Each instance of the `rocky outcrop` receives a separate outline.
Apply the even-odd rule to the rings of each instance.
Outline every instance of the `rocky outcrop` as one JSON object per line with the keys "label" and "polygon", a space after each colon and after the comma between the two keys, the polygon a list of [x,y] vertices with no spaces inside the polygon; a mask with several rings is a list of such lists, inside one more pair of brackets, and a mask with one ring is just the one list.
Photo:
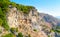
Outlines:
{"label": "rocky outcrop", "polygon": [[[14,7],[10,9],[7,15],[8,23],[11,29],[12,28],[18,28],[18,32],[22,32],[24,36],[26,36],[30,35],[32,37],[47,37],[47,36],[43,30],[42,32],[42,26],[41,28],[40,23],[38,13],[36,9],[31,10],[29,13],[30,14],[25,14],[21,11],[17,10],[18,9]],[[35,28],[36,31],[34,31]]]}
{"label": "rocky outcrop", "polygon": [[[55,18],[46,14],[43,14],[43,13],[38,13],[36,9],[32,9],[32,10],[30,10],[30,12],[28,14],[26,14],[16,8],[16,7],[12,7],[12,8],[10,8],[10,10],[8,11],[8,13],[7,13],[7,18],[8,20],[7,21],[8,21],[8,24],[10,26],[10,28],[18,28],[18,32],[17,33],[22,32],[23,33],[24,37],[32,36],[31,37],[48,37],[48,35],[52,37],[55,37],[55,32],[51,32],[52,28],[55,28],[56,25],[57,25],[57,22],[56,21],[58,19]],[[59,22],[59,21],[58,21]],[[53,22],[54,22],[54,23]],[[52,24],[53,23],[53,24]],[[53,27],[54,26],[54,27]]]}

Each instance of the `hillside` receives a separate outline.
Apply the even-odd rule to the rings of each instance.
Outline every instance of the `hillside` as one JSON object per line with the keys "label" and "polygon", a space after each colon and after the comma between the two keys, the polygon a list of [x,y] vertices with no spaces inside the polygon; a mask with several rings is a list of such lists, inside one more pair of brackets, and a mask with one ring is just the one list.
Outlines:
{"label": "hillside", "polygon": [[[50,15],[42,13],[38,14],[42,17],[44,18],[42,19],[46,20],[44,21],[50,23],[53,25],[60,25],[60,20]],[[54,24],[52,24],[53,22]]]}
{"label": "hillside", "polygon": [[0,37],[54,37],[59,36],[60,37],[60,28],[59,24],[60,26],[60,21],[56,18],[50,15],[42,13],[39,13],[35,7],[31,6],[27,6],[19,4],[13,3],[15,2],[11,2],[8,0],[0,0]]}

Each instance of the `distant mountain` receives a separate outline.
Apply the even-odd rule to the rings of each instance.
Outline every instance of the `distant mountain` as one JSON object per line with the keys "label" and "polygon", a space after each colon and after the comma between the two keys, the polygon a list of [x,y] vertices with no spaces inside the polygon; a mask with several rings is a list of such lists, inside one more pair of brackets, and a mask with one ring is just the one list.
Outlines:
{"label": "distant mountain", "polygon": [[[41,13],[39,14],[41,18],[42,17],[41,21],[43,19],[43,21],[45,21],[45,24],[46,22],[50,24],[46,24],[54,29],[55,32],[55,37],[60,37],[59,29],[60,29],[60,17],[59,18],[53,17],[54,16],[48,15],[48,14]],[[58,33],[57,32],[58,32]],[[52,35],[53,35],[53,34]],[[52,36],[53,37],[53,36]]]}
{"label": "distant mountain", "polygon": [[45,19],[45,22],[47,22],[53,25],[53,26],[56,25],[60,25],[60,20],[50,15],[42,13],[40,13],[40,17],[41,16],[44,21]]}

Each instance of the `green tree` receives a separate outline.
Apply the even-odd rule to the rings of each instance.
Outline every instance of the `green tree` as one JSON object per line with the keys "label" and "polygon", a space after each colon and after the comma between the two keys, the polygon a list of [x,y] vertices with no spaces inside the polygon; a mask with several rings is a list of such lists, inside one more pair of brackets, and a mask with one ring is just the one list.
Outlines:
{"label": "green tree", "polygon": [[9,3],[10,4],[9,0],[0,0],[0,6],[1,8],[8,7]]}
{"label": "green tree", "polygon": [[9,26],[6,20],[4,20],[2,26],[7,30],[9,30]]}
{"label": "green tree", "polygon": [[10,5],[12,5],[12,7],[16,7],[17,6],[15,2],[10,2]]}
{"label": "green tree", "polygon": [[8,7],[8,3],[9,5],[8,0],[0,0],[0,18],[2,19],[0,19],[2,23],[2,25],[7,31],[9,28],[6,18],[6,13],[5,12]]}
{"label": "green tree", "polygon": [[3,18],[4,14],[1,7],[0,8],[0,16],[2,16]]}
{"label": "green tree", "polygon": [[2,26],[3,21],[4,20],[0,19],[0,26]]}

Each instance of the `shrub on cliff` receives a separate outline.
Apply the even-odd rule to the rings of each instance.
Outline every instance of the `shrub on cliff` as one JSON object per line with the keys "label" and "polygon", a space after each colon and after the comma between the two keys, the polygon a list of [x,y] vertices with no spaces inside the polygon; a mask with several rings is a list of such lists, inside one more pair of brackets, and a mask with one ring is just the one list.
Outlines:
{"label": "shrub on cliff", "polygon": [[10,31],[14,34],[16,32],[18,32],[18,29],[16,28],[11,28]]}
{"label": "shrub on cliff", "polygon": [[18,37],[23,37],[22,33],[20,33],[22,32],[18,33]]}
{"label": "shrub on cliff", "polygon": [[32,6],[27,6],[19,4],[16,4],[17,9],[21,11],[26,14],[28,14],[30,10],[34,9],[34,7]]}

